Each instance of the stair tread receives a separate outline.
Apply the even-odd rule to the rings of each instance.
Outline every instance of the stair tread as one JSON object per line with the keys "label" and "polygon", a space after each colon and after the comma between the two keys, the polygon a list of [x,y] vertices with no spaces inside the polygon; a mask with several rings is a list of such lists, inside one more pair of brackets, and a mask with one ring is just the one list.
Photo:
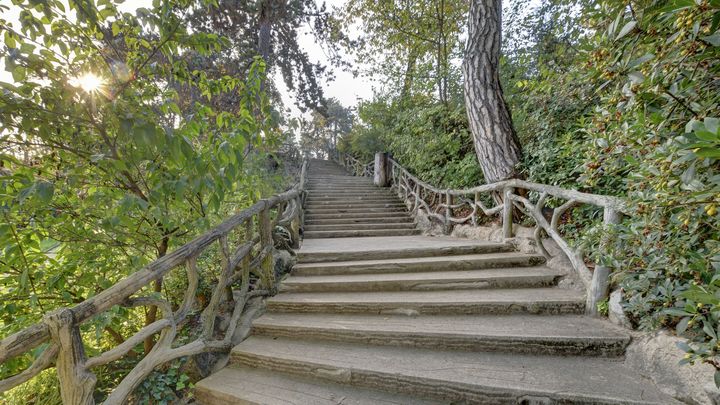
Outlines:
{"label": "stair tread", "polygon": [[413,392],[418,396],[429,393],[450,397],[461,394],[465,397],[494,395],[498,402],[530,397],[555,399],[569,402],[600,401],[613,403],[672,404],[677,402],[659,392],[650,381],[643,379],[617,359],[591,357],[526,355],[514,353],[449,351],[369,345],[252,336],[232,349],[233,363],[251,362],[260,367],[282,371],[300,370],[316,377],[358,385],[371,385],[376,388],[389,390],[395,388]]}
{"label": "stair tread", "polygon": [[519,303],[552,302],[585,303],[585,294],[575,290],[556,288],[514,288],[512,289],[463,290],[415,291],[386,291],[364,292],[312,292],[304,293],[286,292],[280,293],[268,299],[269,303],[281,302],[290,303],[344,303],[350,305],[354,303],[393,303],[410,305],[428,303],[491,303],[508,304]]}
{"label": "stair tread", "polygon": [[553,316],[541,315],[429,315],[411,317],[400,315],[328,314],[289,314],[268,312],[253,322],[254,327],[274,327],[303,328],[342,332],[352,331],[358,333],[369,333],[378,332],[401,335],[406,334],[444,336],[501,337],[519,340],[525,339],[544,338],[563,340],[619,340],[629,343],[630,335],[606,321],[588,316],[576,315]]}
{"label": "stair tread", "polygon": [[293,269],[317,268],[321,267],[325,268],[355,266],[380,265],[386,264],[390,267],[399,267],[403,265],[421,263],[426,263],[430,264],[444,262],[462,262],[476,260],[490,261],[497,260],[508,260],[518,258],[531,258],[544,259],[541,255],[515,252],[504,252],[500,253],[469,254],[433,257],[421,257],[390,259],[341,261],[337,262],[303,263],[297,263]]}
{"label": "stair tread", "polygon": [[295,405],[315,404],[320,405],[374,405],[397,405],[418,404],[422,405],[437,404],[438,402],[380,391],[309,379],[296,376],[247,367],[228,367],[202,380],[196,386],[195,391],[199,401],[207,405],[226,404]]}
{"label": "stair tread", "polygon": [[336,253],[356,253],[360,252],[370,254],[378,252],[401,251],[423,251],[428,250],[441,251],[456,248],[468,248],[493,246],[508,247],[513,246],[503,242],[497,242],[463,239],[447,237],[413,236],[409,237],[400,236],[398,237],[356,238],[305,241],[298,253],[301,258],[306,255]]}
{"label": "stair tread", "polygon": [[400,280],[417,281],[442,281],[465,280],[481,280],[491,278],[504,278],[530,276],[562,276],[566,274],[565,272],[544,267],[521,267],[517,268],[496,268],[476,270],[442,271],[407,273],[381,273],[359,274],[337,275],[292,275],[284,280],[282,284],[294,284],[333,283],[350,283],[374,281],[375,282],[387,282]]}

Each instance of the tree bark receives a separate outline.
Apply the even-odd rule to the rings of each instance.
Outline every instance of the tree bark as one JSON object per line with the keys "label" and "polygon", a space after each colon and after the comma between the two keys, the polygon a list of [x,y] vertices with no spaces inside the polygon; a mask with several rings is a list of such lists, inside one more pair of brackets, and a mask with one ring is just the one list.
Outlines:
{"label": "tree bark", "polygon": [[521,147],[512,123],[511,113],[504,99],[499,74],[499,65],[501,38],[501,0],[473,0],[470,7],[466,53],[462,68],[464,77],[466,107],[477,156],[485,178],[486,183],[492,183],[516,177],[516,166],[522,155]]}

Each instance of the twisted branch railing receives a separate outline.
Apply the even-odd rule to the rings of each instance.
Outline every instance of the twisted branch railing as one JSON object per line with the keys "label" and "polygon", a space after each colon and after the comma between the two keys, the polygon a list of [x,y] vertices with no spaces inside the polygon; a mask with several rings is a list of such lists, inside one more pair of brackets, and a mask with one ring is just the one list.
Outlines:
{"label": "twisted branch railing", "polygon": [[338,159],[341,165],[345,167],[349,172],[355,176],[372,177],[374,172],[374,162],[370,162],[365,164],[359,160],[350,155],[345,154],[341,154]]}
{"label": "twisted branch railing", "polygon": [[[47,314],[43,320],[0,341],[0,363],[4,363],[44,344],[48,345],[28,368],[18,374],[0,381],[0,393],[27,381],[54,364],[60,381],[61,395],[64,404],[92,404],[96,378],[91,369],[119,360],[144,341],[157,335],[157,339],[151,350],[144,356],[109,395],[105,404],[124,404],[134,390],[156,367],[175,359],[210,352],[229,352],[242,313],[252,297],[271,294],[276,288],[272,252],[274,247],[273,229],[283,227],[292,247],[299,247],[307,166],[307,160],[302,166],[299,182],[288,191],[260,201],[171,253],[153,262],[109,288],[71,308],[63,308]],[[115,306],[130,308],[155,306],[163,314],[161,318],[145,326],[116,347],[90,358],[86,356],[80,326]],[[185,270],[187,285],[184,295],[177,304],[157,293],[146,293],[149,285],[181,268]],[[202,305],[198,299],[201,278],[212,283],[211,295]],[[189,322],[191,317],[200,324],[186,344],[187,336],[179,340],[179,333]],[[217,317],[223,310],[231,316],[227,326],[218,326]],[[201,276],[201,270],[210,271],[219,264],[213,281]]]}
{"label": "twisted branch railing", "polygon": [[[588,292],[586,309],[591,313],[597,313],[597,304],[607,297],[610,268],[597,264],[592,272],[587,266],[584,252],[572,248],[559,230],[560,218],[578,205],[585,204],[602,208],[605,225],[618,224],[622,215],[631,213],[623,200],[615,197],[585,193],[553,186],[513,179],[466,189],[439,189],[419,179],[386,154],[377,155],[373,167],[377,167],[378,160],[385,159],[388,172],[383,176],[374,173],[375,178],[389,177],[390,185],[415,216],[421,208],[427,216],[443,225],[445,233],[450,233],[454,225],[461,224],[479,225],[482,218],[492,219],[498,216],[502,225],[504,238],[513,238],[513,214],[517,209],[535,222],[534,238],[539,251],[549,259],[550,255],[543,243],[543,235],[550,237],[567,257]],[[370,167],[370,163],[364,164],[347,155],[340,163],[344,165],[350,170],[359,173],[359,167]],[[546,218],[544,211],[549,198],[565,202],[553,209],[550,219]]]}

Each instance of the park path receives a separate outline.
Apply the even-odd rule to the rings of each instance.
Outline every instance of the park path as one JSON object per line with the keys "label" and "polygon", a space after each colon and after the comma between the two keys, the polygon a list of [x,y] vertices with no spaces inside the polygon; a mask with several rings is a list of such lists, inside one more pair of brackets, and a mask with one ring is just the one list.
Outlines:
{"label": "park path", "polygon": [[279,294],[267,300],[266,312],[253,323],[252,335],[233,349],[229,366],[196,384],[196,396],[201,404],[447,404],[451,403],[516,404],[584,403],[589,404],[672,404],[676,401],[659,393],[656,387],[623,364],[623,355],[631,336],[604,320],[584,315],[585,294],[557,286],[564,273],[546,267],[544,256],[517,252],[511,244],[420,235],[402,202],[387,189],[374,187],[367,178],[353,177],[332,162],[314,160],[310,166],[304,230],[305,239],[291,275],[282,281]]}

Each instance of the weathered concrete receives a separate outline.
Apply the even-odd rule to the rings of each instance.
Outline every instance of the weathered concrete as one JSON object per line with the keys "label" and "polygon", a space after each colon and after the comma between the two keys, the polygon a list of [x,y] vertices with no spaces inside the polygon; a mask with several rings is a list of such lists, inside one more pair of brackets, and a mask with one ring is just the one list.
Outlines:
{"label": "weathered concrete", "polygon": [[489,289],[481,291],[467,290],[365,292],[299,293],[281,293],[267,300],[268,311],[307,313],[313,312],[338,313],[397,314],[443,314],[447,315],[468,314],[516,314],[520,313],[543,314],[578,314],[584,311],[584,295],[573,291],[554,288],[532,288],[528,289]]}
{"label": "weathered concrete", "polygon": [[342,343],[316,342],[291,339],[253,336],[233,349],[232,356],[234,364],[310,376],[327,381],[422,396],[426,395],[456,402],[486,404],[547,403],[557,402],[587,404],[676,404],[673,399],[649,388],[652,383],[641,378],[619,361],[593,357],[532,356],[513,353],[438,351],[425,349],[372,346]]}
{"label": "weathered concrete", "polygon": [[400,236],[415,235],[420,233],[420,231],[416,229],[393,229],[395,228],[387,229],[383,228],[384,229],[356,229],[311,231],[309,230],[304,232],[304,236],[309,239],[316,238],[337,238],[360,237],[389,236]]}
{"label": "weathered concrete", "polygon": [[[544,257],[535,253],[533,243],[508,243],[501,238],[503,230],[491,228],[484,241],[448,237],[402,236],[309,239],[313,236],[338,236],[392,232],[418,232],[411,217],[388,191],[367,185],[367,179],[344,176],[340,168],[329,162],[316,161],[309,169],[313,187],[306,202],[305,239],[297,254],[299,262],[281,284],[280,293],[266,301],[266,313],[254,323],[253,336],[233,349],[230,366],[198,384],[197,397],[202,404],[244,403],[281,404],[371,403],[544,404],[676,404],[653,384],[622,363],[622,359],[630,334],[602,320],[585,316],[585,290],[558,288],[573,284],[563,268],[549,266]],[[468,236],[471,230],[456,227],[457,236]],[[524,235],[525,229],[517,226],[516,235]]]}
{"label": "weathered concrete", "polygon": [[260,369],[242,368],[228,368],[198,383],[195,389],[195,397],[201,404],[224,405],[338,405],[406,405],[410,404],[425,405],[440,404],[440,401],[430,401],[420,398],[357,387],[332,383],[327,381],[309,379]]}
{"label": "weathered concrete", "polygon": [[543,256],[513,252],[503,253],[473,254],[432,257],[419,257],[385,260],[362,260],[316,263],[298,263],[293,270],[293,275],[321,275],[344,274],[380,273],[467,270],[489,268],[534,266],[542,264],[546,261]]}
{"label": "weathered concrete", "polygon": [[521,288],[553,286],[564,273],[544,267],[529,267],[525,268],[510,268],[477,270],[443,271],[408,273],[363,274],[347,275],[315,276],[292,276],[284,280],[281,287],[282,292],[327,292],[331,291],[344,292],[375,291],[412,291],[470,289],[503,288]]}
{"label": "weathered concrete", "polygon": [[333,239],[315,239],[305,241],[302,248],[298,253],[299,262],[311,263],[337,261],[363,260],[371,257],[376,260],[389,259],[433,257],[474,254],[509,252],[513,250],[512,244],[478,241],[470,241],[456,238],[440,237],[436,238],[419,236],[406,237],[349,238]]}
{"label": "weathered concrete", "polygon": [[269,313],[254,321],[253,333],[257,335],[382,345],[431,348],[441,350],[494,351],[535,354],[620,356],[630,341],[629,334],[618,328],[613,328],[600,319],[574,315],[556,316],[514,315],[421,316],[411,317],[399,315],[383,316],[348,314],[295,314]]}
{"label": "weathered concrete", "polygon": [[642,375],[652,380],[663,392],[687,403],[707,405],[717,404],[717,399],[720,394],[713,381],[714,368],[708,364],[684,365],[679,365],[680,360],[684,357],[684,352],[677,348],[676,343],[685,340],[674,336],[665,331],[661,331],[653,333],[636,333],[632,343],[627,350],[625,364]]}

